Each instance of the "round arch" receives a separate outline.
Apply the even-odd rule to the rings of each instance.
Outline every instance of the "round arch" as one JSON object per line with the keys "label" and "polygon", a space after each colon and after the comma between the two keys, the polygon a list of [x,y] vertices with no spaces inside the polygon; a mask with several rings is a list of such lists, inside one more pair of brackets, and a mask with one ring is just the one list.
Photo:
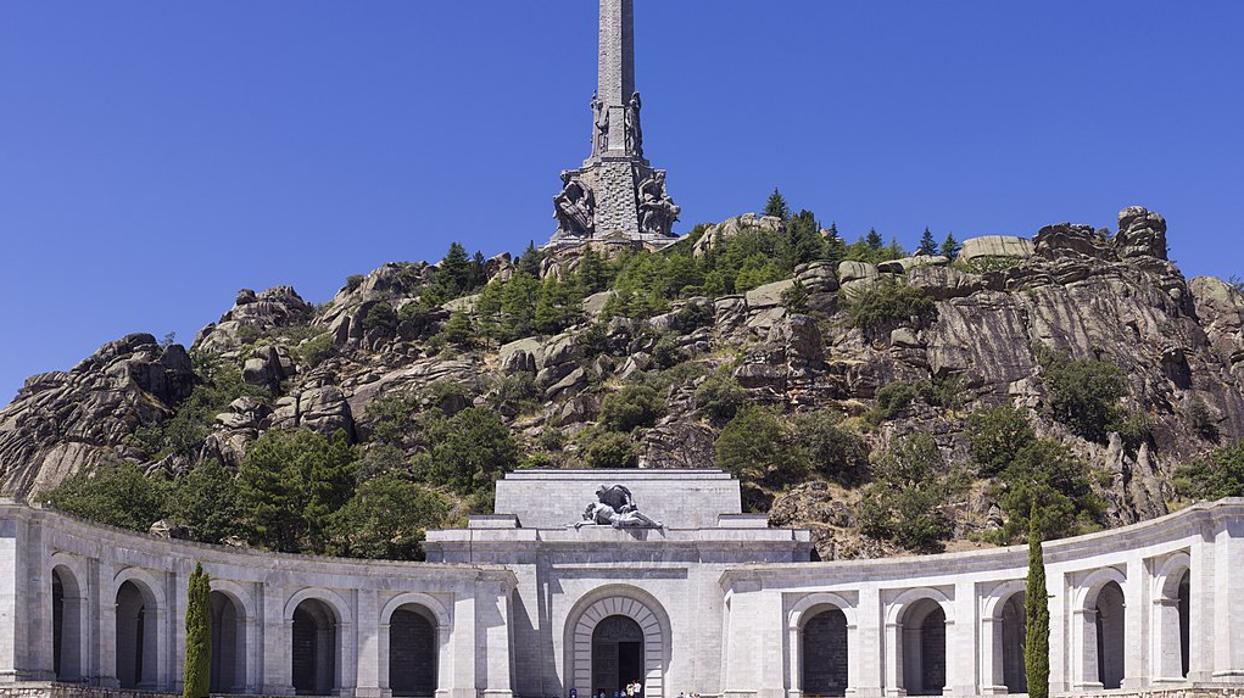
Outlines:
{"label": "round arch", "polygon": [[840,595],[828,592],[819,592],[806,595],[797,600],[788,613],[788,674],[787,681],[793,696],[801,696],[805,688],[804,681],[805,628],[809,621],[826,611],[836,610],[842,613],[846,622],[846,694],[851,696],[855,691],[853,683],[859,675],[858,655],[859,651],[857,613],[856,605]]}
{"label": "round arch", "polygon": [[349,613],[349,605],[339,594],[329,589],[314,587],[308,587],[300,590],[292,595],[285,604],[283,616],[288,623],[294,619],[294,613],[300,604],[307,600],[316,600],[322,602],[334,614],[334,622],[338,625],[344,625],[352,622]]}
{"label": "round arch", "polygon": [[668,666],[671,647],[671,628],[668,615],[657,599],[641,589],[627,585],[611,585],[596,590],[580,599],[572,608],[567,618],[564,638],[566,678],[581,696],[592,695],[592,640],[597,625],[606,618],[620,615],[635,621],[643,632],[644,698],[664,698],[664,675]]}
{"label": "round arch", "polygon": [[[995,695],[1027,692],[1010,684],[1024,682],[1022,652],[1017,658],[1013,655],[1021,646],[1022,639],[1026,634],[1026,628],[1021,624],[1018,634],[1003,619],[1010,601],[1017,596],[1026,593],[1026,580],[1009,580],[996,584],[980,601],[980,633],[981,641],[979,646],[982,683],[981,692],[985,695]],[[1017,668],[1020,675],[1008,682],[1008,674],[1015,676]],[[1018,660],[1018,667],[1012,666],[1008,672],[1008,665]]]}
{"label": "round arch", "polygon": [[1189,590],[1185,585],[1191,574],[1191,558],[1188,552],[1182,550],[1164,558],[1157,564],[1152,581],[1150,617],[1150,665],[1153,670],[1153,683],[1181,683],[1187,680],[1193,662],[1197,661],[1198,652],[1193,652],[1191,646],[1190,619],[1193,601]]}
{"label": "round arch", "polygon": [[[122,688],[139,688],[149,690],[160,690],[171,684],[168,658],[170,637],[165,623],[167,612],[163,587],[158,577],[149,570],[135,567],[127,567],[117,572],[111,581],[109,597],[116,603],[112,617],[112,634],[115,640],[113,645],[116,677]],[[136,591],[140,599],[122,599],[127,584]]]}
{"label": "round arch", "polygon": [[88,642],[89,604],[86,584],[87,576],[80,559],[63,552],[58,552],[49,557],[50,573],[48,583],[50,592],[47,597],[50,608],[46,616],[52,619],[52,636],[51,641],[53,670],[57,680],[74,682],[82,680],[90,646]]}
{"label": "round arch", "polygon": [[[938,637],[929,636],[940,656],[942,671],[949,667],[946,655],[950,643],[946,643],[946,636],[954,622],[952,597],[941,590],[930,586],[905,590],[887,605],[885,617],[886,621],[885,664],[887,692],[891,695],[902,695],[906,693],[916,693],[923,690],[923,683],[919,689],[909,686],[912,682],[909,677],[916,674],[923,675],[927,659],[923,650],[926,640],[923,626],[930,615],[940,611],[943,619],[941,627],[937,628]],[[911,617],[913,610],[921,615],[918,628]],[[949,684],[949,677],[945,677],[945,683]]]}
{"label": "round arch", "polygon": [[[290,684],[297,692],[298,676],[309,686],[313,683],[315,688],[304,687],[300,691],[317,693],[347,691],[353,688],[355,660],[351,629],[353,621],[348,602],[337,592],[323,587],[306,587],[292,594],[286,602],[283,612],[287,632],[286,643],[291,649],[291,662],[288,666]],[[318,613],[321,609],[328,617],[316,622],[314,626],[300,626],[295,617],[300,607],[307,602],[315,602],[306,611]],[[310,648],[304,656],[296,653],[300,640]],[[294,657],[304,657],[298,662],[294,662]],[[302,674],[295,670],[295,666],[301,667]],[[303,619],[310,621],[304,612]]]}
{"label": "round arch", "polygon": [[392,641],[391,623],[394,615],[401,607],[413,605],[425,610],[433,622],[434,649],[436,661],[434,680],[439,683],[452,674],[452,655],[450,641],[452,626],[452,614],[450,608],[438,598],[429,594],[417,592],[407,592],[396,595],[385,604],[380,613],[380,640],[377,645],[380,687],[385,690],[392,691],[392,659],[391,655]]}
{"label": "round arch", "polygon": [[242,585],[232,581],[212,578],[210,583],[213,602],[211,684],[214,692],[229,693],[249,692],[253,688],[254,680],[252,676],[258,663],[251,657],[258,643],[255,618],[253,594]]}
{"label": "round arch", "polygon": [[[1124,604],[1126,604],[1127,577],[1123,571],[1114,567],[1106,567],[1092,571],[1076,586],[1071,595],[1072,626],[1071,631],[1072,689],[1078,691],[1099,691],[1103,689],[1099,661],[1098,601],[1103,589],[1112,583],[1124,592]],[[1128,670],[1124,666],[1124,676]]]}

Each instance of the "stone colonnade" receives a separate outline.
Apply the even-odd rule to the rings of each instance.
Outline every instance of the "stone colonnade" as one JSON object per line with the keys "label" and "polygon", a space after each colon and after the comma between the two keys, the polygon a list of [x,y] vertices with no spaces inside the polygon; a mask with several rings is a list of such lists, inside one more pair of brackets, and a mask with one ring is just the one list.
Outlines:
{"label": "stone colonnade", "polygon": [[503,567],[352,561],[241,551],[136,535],[87,524],[44,511],[0,503],[0,682],[57,681],[113,688],[171,692],[181,691],[187,582],[194,564],[199,561],[212,578],[213,634],[213,690],[224,693],[276,695],[310,694],[386,698],[393,695],[433,695],[451,698],[511,694],[508,602],[515,576]]}
{"label": "stone colonnade", "polygon": [[[1023,675],[1025,547],[904,559],[758,566],[726,572],[722,581],[729,617],[723,666],[725,694],[734,698],[821,695],[868,697],[919,695],[973,696],[1028,692]],[[1051,688],[1054,692],[1092,693],[1106,689],[1156,690],[1164,687],[1244,683],[1244,500],[1223,500],[1131,527],[1045,544],[1050,630]]]}

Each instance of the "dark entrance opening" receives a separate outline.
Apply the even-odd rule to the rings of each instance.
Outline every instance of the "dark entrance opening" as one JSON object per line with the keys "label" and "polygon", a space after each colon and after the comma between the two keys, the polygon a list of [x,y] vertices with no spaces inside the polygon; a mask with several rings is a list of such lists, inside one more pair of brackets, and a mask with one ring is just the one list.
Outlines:
{"label": "dark entrance opening", "polygon": [[390,646],[389,677],[392,694],[397,697],[416,696],[433,696],[436,692],[437,647],[436,628],[432,615],[420,606],[409,604],[395,610],[390,619]]}
{"label": "dark entrance opening", "polygon": [[329,695],[337,685],[336,668],[337,654],[336,617],[332,610],[323,602],[316,599],[308,599],[300,603],[293,613],[291,658],[292,668],[292,682],[297,695]]}
{"label": "dark entrance opening", "polygon": [[847,621],[843,612],[836,608],[823,611],[811,618],[803,627],[802,654],[802,690],[804,696],[845,696],[848,681],[847,632]]}
{"label": "dark entrance opening", "polygon": [[1178,586],[1177,598],[1180,630],[1181,664],[1182,676],[1186,678],[1190,670],[1190,572],[1185,572],[1182,576]]}
{"label": "dark entrance opening", "polygon": [[629,617],[616,615],[603,619],[594,629],[592,643],[592,683],[594,692],[604,691],[611,697],[615,691],[624,691],[627,684],[636,680],[645,683],[643,662],[644,654],[643,632],[639,625]]}
{"label": "dark entrance opening", "polygon": [[1096,608],[1096,627],[1098,678],[1105,689],[1120,689],[1124,673],[1124,661],[1125,639],[1124,612],[1125,602],[1121,587],[1115,582],[1109,582],[1099,591]]}

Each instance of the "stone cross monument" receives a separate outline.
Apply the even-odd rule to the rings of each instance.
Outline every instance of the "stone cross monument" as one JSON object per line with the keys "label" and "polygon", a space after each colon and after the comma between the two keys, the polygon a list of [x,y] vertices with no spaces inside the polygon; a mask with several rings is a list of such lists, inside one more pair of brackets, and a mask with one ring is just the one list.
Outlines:
{"label": "stone cross monument", "polygon": [[595,239],[666,243],[673,239],[672,227],[681,210],[666,193],[664,170],[654,170],[644,156],[640,95],[635,89],[634,22],[634,0],[600,0],[598,87],[590,103],[592,113],[591,154],[580,169],[562,171],[562,190],[554,199],[555,217],[559,225],[548,245],[575,244]]}

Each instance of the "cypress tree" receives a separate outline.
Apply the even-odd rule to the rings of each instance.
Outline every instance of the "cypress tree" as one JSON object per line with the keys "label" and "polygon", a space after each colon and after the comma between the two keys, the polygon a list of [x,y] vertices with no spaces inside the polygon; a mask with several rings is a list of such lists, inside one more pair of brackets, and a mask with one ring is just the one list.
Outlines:
{"label": "cypress tree", "polygon": [[1042,547],[1042,537],[1037,508],[1035,504],[1030,508],[1029,523],[1029,568],[1025,593],[1026,635],[1024,655],[1027,687],[1029,698],[1049,698],[1049,618],[1048,597]]}
{"label": "cypress tree", "polygon": [[208,698],[210,691],[211,651],[211,621],[210,580],[200,564],[196,563],[196,567],[189,580],[188,589],[188,601],[185,619],[186,635],[186,649],[184,662],[183,698]]}

